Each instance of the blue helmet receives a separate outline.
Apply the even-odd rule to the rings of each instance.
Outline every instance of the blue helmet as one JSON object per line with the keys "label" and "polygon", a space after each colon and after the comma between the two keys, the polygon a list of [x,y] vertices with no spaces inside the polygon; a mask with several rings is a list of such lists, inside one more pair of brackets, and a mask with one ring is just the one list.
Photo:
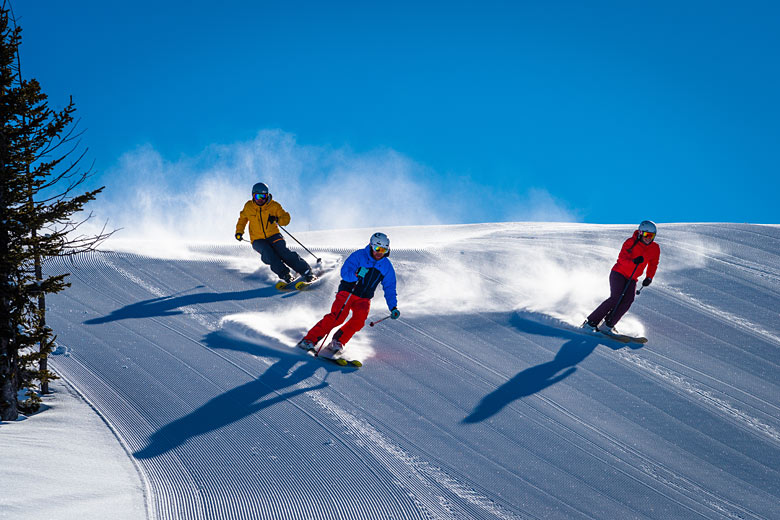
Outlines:
{"label": "blue helmet", "polygon": [[269,192],[267,185],[263,183],[260,182],[253,185],[252,192],[253,195],[257,193],[267,195]]}

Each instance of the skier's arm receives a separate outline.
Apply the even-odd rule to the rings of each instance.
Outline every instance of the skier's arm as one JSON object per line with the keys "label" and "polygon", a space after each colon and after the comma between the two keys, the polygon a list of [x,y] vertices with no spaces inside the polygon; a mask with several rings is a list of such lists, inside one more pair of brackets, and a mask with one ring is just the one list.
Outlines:
{"label": "skier's arm", "polygon": [[655,275],[659,263],[660,253],[660,248],[656,249],[656,253],[648,258],[648,265],[646,274],[646,278],[652,279]]}
{"label": "skier's arm", "polygon": [[394,270],[391,264],[388,271],[384,276],[382,280],[383,291],[388,307],[391,311],[397,307],[396,278]]}
{"label": "skier's arm", "polygon": [[291,218],[290,214],[284,210],[280,203],[276,203],[276,206],[269,211],[276,219],[279,225],[284,226],[289,225]]}
{"label": "skier's arm", "polygon": [[345,281],[351,283],[357,282],[358,278],[357,276],[357,272],[359,268],[359,255],[360,251],[355,251],[349,256],[343,265],[341,269],[341,278]]}
{"label": "skier's arm", "polygon": [[[625,241],[619,253],[618,259],[633,263],[633,259],[639,254],[634,254],[633,247],[638,241],[633,237]],[[633,251],[629,251],[630,248]]]}
{"label": "skier's arm", "polygon": [[248,220],[249,219],[245,216],[243,208],[242,210],[236,225],[236,234],[243,234],[245,230]]}

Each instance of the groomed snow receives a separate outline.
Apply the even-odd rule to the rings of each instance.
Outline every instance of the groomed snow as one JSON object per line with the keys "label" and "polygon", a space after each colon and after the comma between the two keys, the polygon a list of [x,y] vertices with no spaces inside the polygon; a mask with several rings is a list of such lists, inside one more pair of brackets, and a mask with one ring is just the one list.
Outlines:
{"label": "groomed snow", "polygon": [[[50,320],[67,355],[53,356],[52,363],[114,427],[136,462],[146,494],[154,518],[395,519],[634,518],[773,519],[780,495],[780,227],[731,224],[660,224],[661,265],[654,283],[644,290],[618,329],[651,338],[646,346],[615,344],[573,330],[606,294],[609,269],[633,226],[507,223],[387,229],[398,276],[400,319],[362,330],[348,346],[366,365],[357,371],[305,357],[293,344],[329,308],[339,277],[334,269],[311,292],[281,294],[273,288],[274,278],[246,243],[181,245],[169,241],[112,243],[113,252],[96,253],[48,266],[53,272],[68,270],[73,287],[51,300]],[[330,267],[337,267],[351,250],[364,246],[372,229],[296,234]],[[387,315],[381,290],[373,300],[371,320]],[[66,494],[64,508],[75,504]]]}

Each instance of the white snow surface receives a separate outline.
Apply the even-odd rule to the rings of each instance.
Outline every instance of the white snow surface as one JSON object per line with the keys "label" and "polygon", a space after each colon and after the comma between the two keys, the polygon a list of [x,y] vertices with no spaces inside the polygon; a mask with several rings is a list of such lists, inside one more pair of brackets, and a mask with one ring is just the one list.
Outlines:
{"label": "white snow surface", "polygon": [[42,411],[29,417],[21,416],[16,422],[0,422],[0,519],[29,520],[40,519],[77,520],[104,519],[131,520],[145,517],[144,488],[138,470],[110,428],[78,394],[63,381],[50,382],[50,394],[43,396]]}
{"label": "white snow surface", "polygon": [[[282,293],[274,289],[274,277],[247,243],[193,244],[112,241],[108,250],[49,264],[49,272],[69,272],[72,288],[50,299],[49,318],[64,354],[52,357],[52,366],[90,403],[121,440],[104,460],[117,462],[127,448],[140,475],[129,479],[125,493],[136,492],[129,510],[155,518],[390,519],[688,519],[779,519],[780,510],[780,227],[739,224],[659,224],[661,264],[652,286],[645,288],[617,329],[650,338],[646,345],[626,345],[580,333],[575,329],[608,292],[608,274],[621,245],[635,226],[525,223],[452,226],[388,228],[398,280],[400,318],[362,329],[348,345],[349,354],[364,361],[362,369],[344,368],[305,355],[293,345],[330,307],[339,279],[338,267],[351,251],[365,245],[373,229],[295,234],[331,269],[311,291]],[[51,483],[46,507],[71,511],[83,499]],[[60,464],[17,458],[17,463],[64,482],[72,476]],[[373,300],[370,321],[388,315],[381,288]],[[22,430],[53,413],[48,411],[9,427]],[[57,428],[72,426],[74,439],[83,430],[74,423],[58,419]]]}

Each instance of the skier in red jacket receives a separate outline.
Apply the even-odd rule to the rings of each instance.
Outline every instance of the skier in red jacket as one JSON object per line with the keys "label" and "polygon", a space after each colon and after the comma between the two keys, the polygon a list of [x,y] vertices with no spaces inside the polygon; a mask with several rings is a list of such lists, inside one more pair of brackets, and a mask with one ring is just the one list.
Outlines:
{"label": "skier in red jacket", "polygon": [[660,247],[654,241],[657,229],[655,224],[651,221],[646,220],[641,223],[631,238],[627,239],[623,244],[616,263],[613,267],[609,279],[611,296],[600,304],[587,318],[582,327],[609,334],[613,332],[613,328],[624,314],[628,311],[634,299],[636,283],[647,266],[647,272],[642,283],[644,287],[649,286],[657,270],[660,254]]}

